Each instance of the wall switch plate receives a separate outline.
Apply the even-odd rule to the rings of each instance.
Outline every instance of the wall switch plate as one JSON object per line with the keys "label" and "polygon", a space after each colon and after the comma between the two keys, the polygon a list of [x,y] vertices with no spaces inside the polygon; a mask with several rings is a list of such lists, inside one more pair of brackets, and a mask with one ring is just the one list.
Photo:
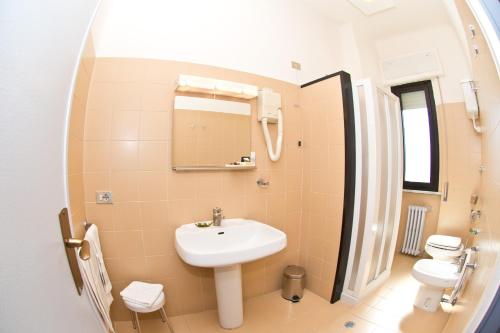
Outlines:
{"label": "wall switch plate", "polygon": [[112,192],[96,192],[96,203],[99,204],[112,204]]}
{"label": "wall switch plate", "polygon": [[301,68],[301,64],[297,62],[293,61],[291,63],[291,67],[296,70],[299,70],[300,72]]}

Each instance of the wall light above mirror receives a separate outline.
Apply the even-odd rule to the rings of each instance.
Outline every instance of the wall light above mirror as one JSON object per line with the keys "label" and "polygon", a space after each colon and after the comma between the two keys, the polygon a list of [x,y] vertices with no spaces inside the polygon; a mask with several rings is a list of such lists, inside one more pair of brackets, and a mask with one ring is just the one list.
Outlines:
{"label": "wall light above mirror", "polygon": [[[225,100],[185,96],[176,96],[174,104],[172,138],[172,168],[177,171],[198,170],[233,170],[254,168],[256,163],[246,162],[241,162],[250,158],[251,152],[251,107],[249,103],[245,103]],[[233,165],[236,163],[242,163],[239,165]]]}
{"label": "wall light above mirror", "polygon": [[178,76],[176,91],[184,92],[207,93],[214,95],[227,96],[244,99],[252,99],[258,97],[258,88],[257,86],[223,80],[182,74]]}

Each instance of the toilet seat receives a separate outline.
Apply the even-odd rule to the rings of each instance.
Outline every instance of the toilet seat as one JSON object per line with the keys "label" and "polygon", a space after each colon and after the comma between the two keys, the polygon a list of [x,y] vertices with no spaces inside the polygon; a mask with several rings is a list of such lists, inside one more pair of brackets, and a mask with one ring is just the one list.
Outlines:
{"label": "toilet seat", "polygon": [[458,265],[449,262],[430,259],[421,259],[415,263],[412,270],[412,274],[414,278],[423,283],[434,287],[443,288],[450,288],[455,286],[459,278]]}

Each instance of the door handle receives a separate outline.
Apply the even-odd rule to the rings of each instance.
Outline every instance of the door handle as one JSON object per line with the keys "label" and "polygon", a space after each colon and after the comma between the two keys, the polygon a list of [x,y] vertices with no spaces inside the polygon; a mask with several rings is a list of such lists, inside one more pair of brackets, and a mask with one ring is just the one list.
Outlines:
{"label": "door handle", "polygon": [[80,248],[79,255],[81,259],[85,261],[89,259],[90,257],[90,245],[88,241],[74,238],[65,238],[64,241],[66,247],[69,248]]}
{"label": "door handle", "polygon": [[80,270],[79,271],[78,259],[76,256],[75,248],[80,248],[80,257],[83,260],[88,260],[90,256],[90,245],[87,241],[73,238],[72,236],[70,223],[69,216],[67,208],[63,208],[59,214],[59,219],[61,231],[61,239],[63,242],[68,261],[69,266],[77,291],[79,295],[81,295],[83,288],[84,283],[82,277]]}

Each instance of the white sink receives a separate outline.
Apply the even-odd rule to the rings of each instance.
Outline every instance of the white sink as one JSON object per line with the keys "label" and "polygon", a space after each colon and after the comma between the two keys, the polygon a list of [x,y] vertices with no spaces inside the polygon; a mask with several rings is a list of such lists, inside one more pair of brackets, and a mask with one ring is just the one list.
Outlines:
{"label": "white sink", "polygon": [[271,255],[280,251],[286,247],[286,234],[281,231],[270,226],[253,220],[237,219],[224,219],[220,226],[214,227],[198,228],[194,223],[183,225],[176,230],[176,249],[181,258],[187,263],[194,266],[205,267],[219,267],[243,263],[256,260]]}
{"label": "white sink", "polygon": [[200,228],[193,223],[184,225],[176,229],[175,236],[177,253],[188,264],[201,267],[213,267],[216,287],[219,319],[220,324],[223,328],[232,329],[241,326],[243,322],[243,310],[241,276],[241,264],[259,259],[277,253],[286,247],[287,241],[285,233],[268,225],[252,220],[237,218],[233,219],[224,219],[220,226],[215,226]]}

